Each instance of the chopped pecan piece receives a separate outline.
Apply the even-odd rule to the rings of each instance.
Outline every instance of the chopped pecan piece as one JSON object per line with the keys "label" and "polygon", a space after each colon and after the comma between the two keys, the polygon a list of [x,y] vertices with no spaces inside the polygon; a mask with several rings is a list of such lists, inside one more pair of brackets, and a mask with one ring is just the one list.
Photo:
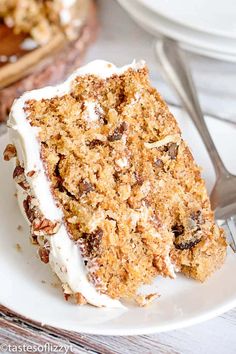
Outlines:
{"label": "chopped pecan piece", "polygon": [[27,181],[26,180],[24,172],[24,168],[19,165],[17,165],[14,170],[13,173],[13,178],[15,182],[25,190],[28,190],[30,187]]}
{"label": "chopped pecan piece", "polygon": [[66,301],[68,301],[71,295],[71,294],[64,293],[64,297]]}
{"label": "chopped pecan piece", "polygon": [[36,171],[32,170],[27,173],[27,177],[33,177],[35,175]]}
{"label": "chopped pecan piece", "polygon": [[17,165],[14,170],[13,173],[13,178],[17,184],[21,183],[25,181],[24,168],[19,165]]}
{"label": "chopped pecan piece", "polygon": [[171,159],[176,159],[178,152],[178,145],[175,143],[170,143],[168,149],[168,153]]}
{"label": "chopped pecan piece", "polygon": [[82,180],[79,184],[79,190],[81,194],[89,193],[89,192],[93,190],[93,188],[92,184],[84,180]]}
{"label": "chopped pecan piece", "polygon": [[22,182],[18,183],[18,184],[22,189],[26,190],[30,189],[30,186],[26,180],[25,180]]}
{"label": "chopped pecan piece", "polygon": [[49,256],[50,252],[49,249],[48,249],[44,247],[40,247],[38,251],[38,253],[42,262],[46,264],[49,262]]}
{"label": "chopped pecan piece", "polygon": [[84,305],[88,302],[87,301],[84,296],[80,293],[76,293],[74,296],[75,298],[76,304],[80,305]]}
{"label": "chopped pecan piece", "polygon": [[12,144],[8,144],[5,149],[3,155],[5,161],[8,161],[15,157],[16,157],[16,149],[14,145]]}
{"label": "chopped pecan piece", "polygon": [[35,216],[34,215],[34,211],[31,207],[31,202],[32,198],[30,196],[26,196],[28,197],[23,201],[23,206],[27,217],[30,222],[33,222]]}
{"label": "chopped pecan piece", "polygon": [[58,222],[53,222],[45,218],[45,219],[35,218],[32,223],[32,228],[33,234],[38,236],[43,235],[51,235],[55,234],[58,230],[60,226],[60,223]]}
{"label": "chopped pecan piece", "polygon": [[113,133],[108,136],[108,141],[113,142],[121,139],[124,133],[127,129],[127,124],[126,122],[122,122],[120,126],[115,129]]}

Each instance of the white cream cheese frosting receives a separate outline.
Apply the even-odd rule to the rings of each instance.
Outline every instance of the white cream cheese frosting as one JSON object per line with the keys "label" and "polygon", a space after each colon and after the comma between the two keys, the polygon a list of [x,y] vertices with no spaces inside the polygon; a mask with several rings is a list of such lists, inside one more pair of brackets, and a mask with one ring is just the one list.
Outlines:
{"label": "white cream cheese frosting", "polygon": [[[96,60],[81,68],[74,72],[64,83],[54,87],[47,87],[40,89],[27,92],[14,102],[10,114],[8,122],[10,141],[15,145],[17,152],[17,156],[22,167],[24,168],[27,181],[29,183],[31,192],[38,202],[38,208],[45,218],[53,222],[61,222],[61,225],[56,234],[46,237],[50,247],[49,264],[64,285],[70,288],[73,293],[81,293],[89,303],[100,307],[104,306],[109,307],[123,307],[120,301],[112,299],[107,295],[99,293],[94,285],[88,280],[87,273],[80,250],[77,244],[70,238],[63,220],[63,212],[57,205],[52,195],[50,188],[50,183],[45,172],[40,155],[40,146],[37,137],[39,132],[39,128],[32,127],[27,119],[27,115],[24,109],[26,101],[33,99],[35,100],[48,99],[57,96],[61,96],[70,92],[72,81],[78,76],[82,76],[92,74],[104,79],[116,75],[120,75],[130,68],[136,70],[143,68],[145,63],[142,61],[138,63],[134,62],[130,65],[119,68],[108,62],[101,60]],[[27,172],[36,171],[32,177],[28,177]],[[22,190],[19,200],[24,198],[24,191]]]}

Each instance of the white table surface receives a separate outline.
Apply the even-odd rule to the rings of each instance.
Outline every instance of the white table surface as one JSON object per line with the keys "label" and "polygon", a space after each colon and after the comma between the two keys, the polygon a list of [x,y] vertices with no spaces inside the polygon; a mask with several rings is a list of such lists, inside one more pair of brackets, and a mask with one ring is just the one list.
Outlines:
{"label": "white table surface", "polygon": [[[188,328],[149,336],[127,337],[113,337],[67,334],[66,338],[57,335],[52,331],[48,330],[42,331],[23,324],[21,336],[22,344],[26,338],[28,343],[39,344],[48,342],[66,346],[71,344],[74,353],[148,353],[199,354],[203,353],[212,354],[236,354],[236,308],[225,314],[207,322]],[[118,65],[126,64],[135,59],[145,59],[150,69],[151,80],[169,103],[179,104],[176,99],[162,79],[157,68],[152,48],[153,38],[136,25],[114,0],[98,0],[100,20],[102,24],[98,40],[90,49],[85,60],[86,62],[99,58],[111,61]],[[226,63],[191,55],[189,59],[191,63],[204,112],[211,114],[220,118],[236,122],[236,64]],[[19,343],[19,338],[14,329],[15,324],[13,319],[11,329],[7,321],[7,327],[4,327],[4,316],[0,325],[1,340],[7,342],[11,333],[11,340],[15,338],[15,342]]]}

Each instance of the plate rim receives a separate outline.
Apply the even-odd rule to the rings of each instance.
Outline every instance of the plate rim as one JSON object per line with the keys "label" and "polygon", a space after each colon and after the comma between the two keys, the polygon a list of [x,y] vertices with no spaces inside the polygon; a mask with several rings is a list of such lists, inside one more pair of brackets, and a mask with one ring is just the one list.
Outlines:
{"label": "plate rim", "polygon": [[[18,317],[20,317],[23,321],[32,323],[43,328],[52,328],[58,330],[63,330],[76,333],[80,333],[93,335],[114,336],[125,336],[144,335],[148,335],[168,332],[185,328],[199,324],[215,318],[227,312],[236,307],[236,298],[227,304],[221,306],[216,309],[213,309],[206,313],[196,316],[192,319],[179,321],[177,326],[175,322],[170,325],[166,324],[161,326],[155,325],[148,327],[144,329],[140,328],[132,329],[127,328],[125,329],[116,328],[118,329],[102,329],[102,327],[92,328],[87,328],[83,329],[78,326],[78,329],[69,329],[66,325],[65,327],[59,326],[52,324],[43,323],[33,318],[23,315],[20,311],[13,308],[12,309],[5,305],[1,302],[0,304],[8,310]],[[98,308],[94,310],[102,310]]]}

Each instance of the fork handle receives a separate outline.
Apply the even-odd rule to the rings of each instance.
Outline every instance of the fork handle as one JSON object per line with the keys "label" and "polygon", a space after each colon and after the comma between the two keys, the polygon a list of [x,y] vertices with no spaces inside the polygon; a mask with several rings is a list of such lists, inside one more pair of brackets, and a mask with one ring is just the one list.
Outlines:
{"label": "fork handle", "polygon": [[197,95],[196,89],[192,77],[190,70],[188,66],[184,51],[180,47],[176,41],[168,38],[163,38],[156,41],[155,51],[162,68],[167,79],[178,95],[184,107],[190,116],[196,127],[204,143],[209,154],[215,170],[217,177],[224,175],[229,175],[229,173],[226,169],[212,139],[206,124],[204,118]]}

